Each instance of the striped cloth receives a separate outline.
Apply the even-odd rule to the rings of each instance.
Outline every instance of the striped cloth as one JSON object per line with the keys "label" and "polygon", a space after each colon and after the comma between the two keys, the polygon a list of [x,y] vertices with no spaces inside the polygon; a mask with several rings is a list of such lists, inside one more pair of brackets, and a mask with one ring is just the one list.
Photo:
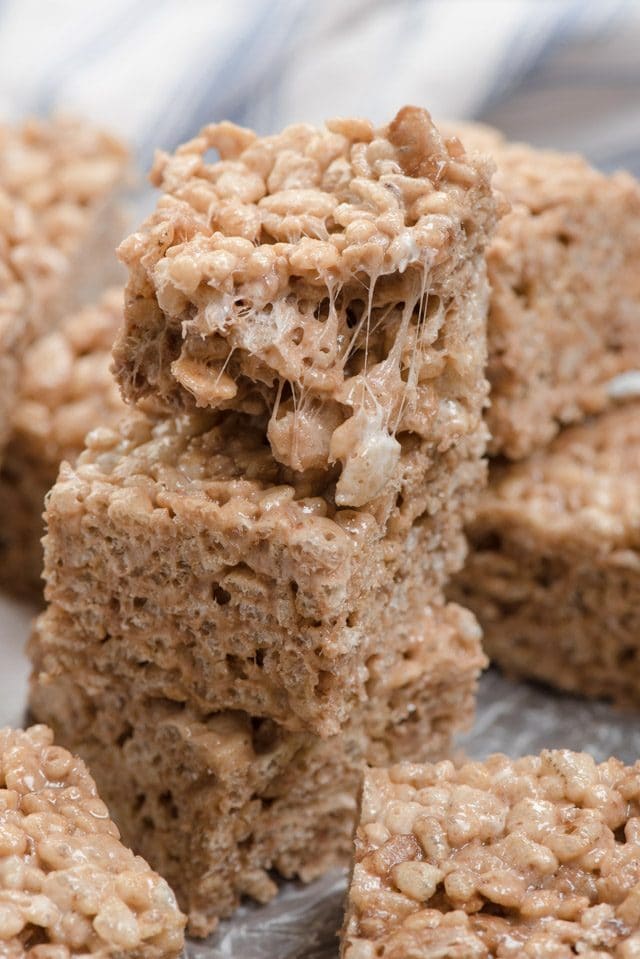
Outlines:
{"label": "striped cloth", "polygon": [[512,138],[524,138],[536,144],[584,151],[595,164],[607,169],[625,167],[640,174],[640,0],[315,0],[114,0],[100,4],[77,0],[0,0],[0,116],[15,118],[29,112],[45,114],[54,109],[72,110],[109,125],[132,143],[142,165],[148,165],[155,145],[171,148],[211,120],[228,118],[266,133],[299,119],[317,122],[336,114],[366,115],[381,123],[406,101],[428,106],[436,118],[480,119],[500,127]]}

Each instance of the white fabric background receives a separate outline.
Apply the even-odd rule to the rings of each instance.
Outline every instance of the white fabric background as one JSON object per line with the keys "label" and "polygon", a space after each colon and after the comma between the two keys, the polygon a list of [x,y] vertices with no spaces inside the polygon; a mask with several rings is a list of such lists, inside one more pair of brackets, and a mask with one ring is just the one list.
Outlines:
{"label": "white fabric background", "polygon": [[45,113],[54,108],[73,109],[114,127],[134,144],[141,160],[147,163],[154,146],[172,147],[211,120],[229,118],[267,133],[290,121],[319,121],[336,114],[361,114],[382,122],[406,101],[426,105],[436,117],[487,119],[512,134],[538,143],[585,150],[600,164],[640,167],[640,2],[636,0],[109,0],[0,0],[0,115],[18,117],[29,111]]}
{"label": "white fabric background", "polygon": [[[484,119],[504,129],[509,135],[539,144],[581,150],[606,169],[624,166],[640,174],[640,2],[636,0],[109,0],[0,0],[0,117],[17,119],[26,114],[65,110],[83,114],[115,129],[130,142],[142,167],[148,166],[155,146],[170,148],[195,133],[204,122],[227,118],[268,133],[291,121],[319,121],[336,114],[361,114],[382,122],[406,101],[427,106],[436,117]],[[22,649],[31,613],[0,599],[0,723],[21,721],[25,696],[26,667]]]}

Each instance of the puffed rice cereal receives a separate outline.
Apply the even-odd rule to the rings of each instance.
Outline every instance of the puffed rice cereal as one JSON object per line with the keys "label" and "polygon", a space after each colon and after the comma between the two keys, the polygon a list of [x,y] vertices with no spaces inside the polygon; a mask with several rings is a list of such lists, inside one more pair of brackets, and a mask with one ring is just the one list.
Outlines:
{"label": "puffed rice cereal", "polygon": [[86,433],[99,427],[115,426],[126,409],[110,370],[112,344],[122,319],[122,287],[108,289],[98,302],[66,317],[57,327],[36,338],[22,354],[19,390],[12,416],[12,431],[0,469],[0,587],[15,596],[41,603],[43,558],[41,539],[44,533],[43,510],[46,493],[54,485],[61,461],[74,462],[82,450]]}
{"label": "puffed rice cereal", "polygon": [[0,729],[0,955],[9,959],[65,959],[74,956],[165,958],[177,956],[182,948],[185,920],[167,883],[121,843],[118,831],[83,762],[53,743],[53,734],[46,726],[34,726],[26,731]]}
{"label": "puffed rice cereal", "polygon": [[510,674],[541,681],[571,693],[610,699],[624,707],[637,709],[640,695],[640,402],[628,400],[625,404],[563,431],[550,446],[520,463],[495,465],[488,490],[482,495],[477,515],[468,527],[470,550],[466,563],[449,588],[450,597],[475,611],[483,627],[485,647],[489,656]]}
{"label": "puffed rice cereal", "polygon": [[450,761],[424,765],[403,763],[391,768],[370,770],[365,776],[359,823],[355,839],[355,860],[343,938],[343,959],[570,959],[577,954],[585,959],[636,959],[640,954],[640,762],[629,768],[615,758],[598,765],[589,755],[563,750],[548,750],[516,761],[497,754],[482,762],[470,762],[456,769]]}
{"label": "puffed rice cereal", "polygon": [[19,389],[21,352],[34,337],[53,327],[61,315],[87,301],[118,276],[118,264],[111,252],[125,228],[119,199],[128,168],[127,150],[116,139],[80,121],[60,118],[52,120],[29,120],[17,127],[0,123],[0,452],[11,430],[11,412]]}
{"label": "puffed rice cereal", "polygon": [[486,417],[492,434],[491,451],[519,460],[548,444],[563,427],[609,408],[615,403],[618,378],[640,368],[640,270],[640,183],[626,171],[607,175],[595,169],[580,155],[537,149],[526,144],[508,142],[497,130],[469,123],[452,127],[468,151],[491,155],[497,166],[495,185],[512,207],[501,221],[487,251],[491,296],[488,327],[491,404]]}

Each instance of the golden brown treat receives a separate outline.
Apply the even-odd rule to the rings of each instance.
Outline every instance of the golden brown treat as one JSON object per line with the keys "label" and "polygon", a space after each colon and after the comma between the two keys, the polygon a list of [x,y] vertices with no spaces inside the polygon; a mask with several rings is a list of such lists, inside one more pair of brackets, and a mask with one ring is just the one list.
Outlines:
{"label": "golden brown treat", "polygon": [[632,402],[586,423],[563,431],[547,451],[541,451],[523,463],[493,469],[492,480],[469,531],[471,547],[467,563],[449,591],[451,596],[471,608],[482,623],[488,655],[510,673],[544,681],[563,689],[585,695],[609,697],[619,704],[638,708],[640,693],[640,403]]}
{"label": "golden brown treat", "polygon": [[466,545],[461,528],[484,480],[483,437],[476,437],[471,448],[455,447],[427,466],[421,446],[408,447],[400,500],[383,528],[368,511],[337,508],[332,484],[325,475],[296,474],[274,461],[261,424],[239,414],[219,413],[155,419],[135,413],[115,430],[94,430],[74,469],[65,464],[48,499],[45,562],[47,609],[42,618],[40,656],[46,670],[57,673],[80,662],[125,676],[157,695],[191,700],[204,710],[237,709],[272,718],[292,729],[308,728],[327,736],[336,733],[354,705],[365,697],[371,661],[384,654],[389,664],[403,659],[406,649],[401,623],[412,623],[429,602],[438,602],[449,573],[462,565]]}
{"label": "golden brown treat", "polygon": [[113,250],[124,229],[124,220],[117,199],[126,175],[128,163],[125,147],[113,138],[79,121],[60,119],[49,121],[30,120],[18,127],[0,124],[0,450],[10,432],[10,414],[19,386],[19,353],[33,337],[52,328],[59,317],[95,296],[99,290],[120,276]]}
{"label": "golden brown treat", "polygon": [[517,460],[548,443],[562,426],[608,407],[616,394],[609,382],[618,375],[640,367],[640,184],[624,172],[609,177],[591,168],[581,156],[534,149],[526,145],[507,142],[497,131],[477,125],[455,127],[468,149],[491,154],[497,165],[495,185],[512,205],[511,212],[502,219],[488,251],[488,271],[492,289],[488,327],[491,404],[487,419],[493,437],[491,450]]}
{"label": "golden brown treat", "polygon": [[239,711],[211,713],[187,703],[154,696],[140,681],[124,681],[81,663],[53,677],[35,666],[31,702],[35,715],[50,721],[60,739],[86,759],[125,837],[173,884],[183,909],[189,913],[191,933],[207,935],[220,916],[230,915],[243,894],[264,902],[274,896],[277,889],[269,870],[308,881],[333,865],[348,861],[355,814],[357,789],[364,760],[381,765],[409,756],[440,757],[446,753],[452,733],[471,722],[477,674],[483,663],[477,624],[468,612],[452,605],[427,611],[425,623],[404,624],[406,658],[390,669],[383,658],[371,666],[367,702],[355,707],[340,733],[326,740],[307,732],[289,732],[269,719],[260,719]]}
{"label": "golden brown treat", "polygon": [[[483,663],[477,626],[466,610],[439,606],[423,582],[438,540],[450,534],[426,517],[399,544],[366,542],[372,519],[338,523],[330,501],[275,482],[279,470],[262,435],[226,413],[218,428],[207,415],[198,436],[193,418],[183,418],[180,436],[168,422],[154,429],[142,416],[128,422],[129,453],[112,433],[97,437],[74,471],[66,471],[51,496],[48,571],[52,604],[39,620],[30,651],[35,666],[31,708],[89,761],[124,833],[172,881],[198,935],[210,931],[218,915],[229,915],[243,893],[262,900],[276,893],[268,869],[309,879],[347,857],[354,810],[354,795],[362,761],[389,762],[406,755],[443,755],[452,733],[471,719],[477,675]],[[303,615],[295,608],[330,608],[346,589],[360,613],[347,622],[339,604],[337,622]],[[389,581],[377,596],[372,586],[387,556]],[[326,735],[343,727],[326,740],[300,727],[316,725]],[[392,574],[400,554],[411,566]],[[424,554],[424,575],[410,553]],[[316,652],[311,644],[326,639],[326,649]],[[281,717],[293,730],[276,725],[272,716]],[[254,705],[256,716],[239,710]],[[433,604],[423,609],[427,591]]]}
{"label": "golden brown treat", "polygon": [[[152,217],[119,248],[129,272],[123,333],[115,349],[116,371],[128,399],[158,394],[170,409],[230,409],[269,417],[267,433],[275,459],[295,470],[336,470],[336,499],[340,506],[359,507],[386,496],[387,509],[403,480],[403,437],[412,436],[442,452],[476,431],[485,397],[486,274],[483,249],[496,218],[488,163],[469,160],[457,140],[444,141],[425,110],[406,106],[389,126],[376,130],[363,120],[333,120],[323,130],[299,124],[265,139],[227,123],[209,126],[172,156],[158,154],[152,179],[164,192]],[[207,160],[212,149],[220,155],[218,163]]]}
{"label": "golden brown treat", "polygon": [[126,408],[110,372],[112,344],[122,319],[122,288],[111,288],[95,306],[85,308],[60,323],[56,329],[37,338],[26,351],[22,360],[19,393],[12,417],[12,434],[5,450],[0,476],[0,587],[20,597],[41,602],[43,557],[41,538],[44,532],[43,513],[45,495],[54,483],[62,460],[73,462],[82,450],[86,433],[99,426],[114,426]]}
{"label": "golden brown treat", "polygon": [[586,959],[636,959],[640,954],[640,762],[629,768],[615,758],[598,765],[588,754],[559,750],[515,760],[500,755],[456,769],[448,760],[434,765],[400,764],[388,770],[378,769],[366,772],[355,844],[355,863],[349,892],[342,952],[344,959],[569,959],[577,954]]}
{"label": "golden brown treat", "polygon": [[167,883],[120,842],[119,834],[83,762],[53,743],[53,734],[44,726],[34,726],[26,731],[0,729],[0,954],[8,959],[69,959],[74,956],[122,959],[169,959],[182,951],[185,920]]}

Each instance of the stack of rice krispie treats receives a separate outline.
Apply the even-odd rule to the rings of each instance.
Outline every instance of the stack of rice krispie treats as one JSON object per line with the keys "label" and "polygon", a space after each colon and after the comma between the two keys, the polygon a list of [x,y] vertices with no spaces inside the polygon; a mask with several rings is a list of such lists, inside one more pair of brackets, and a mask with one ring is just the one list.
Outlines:
{"label": "stack of rice krispie treats", "polygon": [[471,719],[476,680],[483,663],[478,626],[469,612],[443,599],[444,585],[465,559],[464,534],[485,479],[486,323],[488,292],[484,251],[498,214],[487,161],[467,155],[457,138],[442,136],[422,109],[406,108],[382,130],[360,120],[335,120],[322,129],[299,125],[264,139],[229,124],[212,125],[171,155],[158,154],[152,178],[162,192],[154,214],[120,248],[129,276],[125,297],[125,323],[115,349],[115,369],[127,400],[159,403],[162,412],[133,412],[117,427],[94,430],[75,466],[64,465],[48,500],[45,563],[47,609],[39,619],[32,641],[32,711],[88,762],[125,836],[171,882],[196,934],[205,934],[247,894],[263,902],[277,891],[272,872],[309,879],[348,856],[362,765],[442,756],[453,732]]}
{"label": "stack of rice krispie treats", "polygon": [[640,184],[624,173],[608,177],[590,168],[582,158],[546,152],[506,142],[495,131],[470,126],[458,131],[467,143],[491,153],[497,164],[496,184],[512,205],[487,253],[492,292],[489,322],[490,425],[494,455],[489,485],[470,530],[471,556],[448,595],[469,606],[481,620],[487,654],[511,673],[540,680],[574,692],[607,697],[625,705],[638,705],[640,682],[640,378]]}

